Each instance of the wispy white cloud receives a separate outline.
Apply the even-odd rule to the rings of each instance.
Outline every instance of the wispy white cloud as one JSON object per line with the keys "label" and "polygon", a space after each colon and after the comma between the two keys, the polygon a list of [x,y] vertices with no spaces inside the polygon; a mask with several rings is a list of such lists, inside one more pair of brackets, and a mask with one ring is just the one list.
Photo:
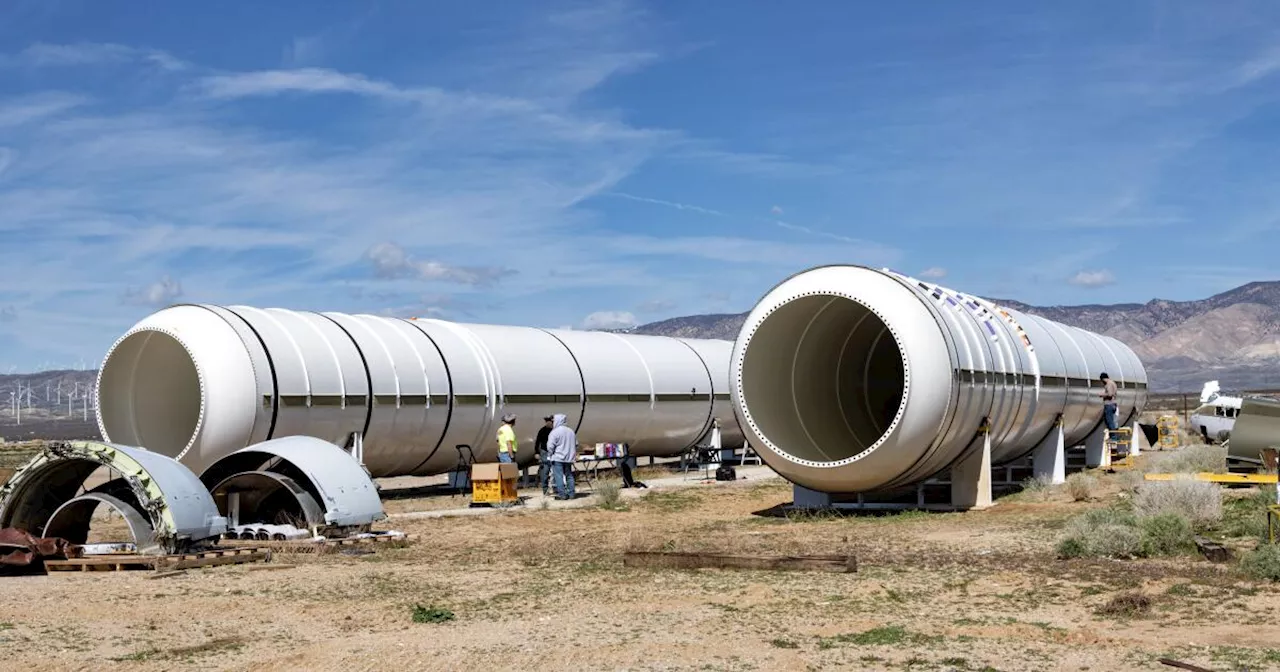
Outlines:
{"label": "wispy white cloud", "polygon": [[582,322],[582,328],[587,329],[628,329],[638,325],[638,321],[633,313],[625,311],[598,311],[587,315]]}
{"label": "wispy white cloud", "polygon": [[182,287],[180,282],[167,276],[141,289],[128,289],[123,298],[124,302],[153,307],[162,307],[170,304],[177,298],[183,295]]}
{"label": "wispy white cloud", "polygon": [[784,214],[784,210],[779,206],[775,205],[770,208],[770,213],[775,216],[780,216]]}
{"label": "wispy white cloud", "polygon": [[941,279],[947,277],[947,269],[940,267],[930,267],[920,272],[921,277],[929,279]]}
{"label": "wispy white cloud", "polygon": [[285,69],[213,75],[198,80],[195,86],[203,95],[213,98],[231,99],[258,96],[269,96],[287,93],[349,93],[406,100],[416,98],[411,93],[386,82],[372,80],[362,75],[341,73],[333,70],[316,68]]}
{"label": "wispy white cloud", "polygon": [[636,306],[636,311],[642,313],[656,313],[668,311],[676,307],[677,304],[673,301],[668,299],[650,299],[642,302]]}
{"label": "wispy white cloud", "polygon": [[44,93],[20,97],[0,102],[0,128],[17,126],[45,119],[76,107],[86,102],[84,97],[61,92]]}
{"label": "wispy white cloud", "polygon": [[366,257],[372,264],[376,275],[381,278],[393,279],[410,278],[425,280],[436,280],[483,287],[492,285],[502,278],[517,273],[513,269],[497,266],[457,266],[434,260],[420,260],[413,257],[403,248],[395,244],[383,242],[371,247],[366,253]]}
{"label": "wispy white cloud", "polygon": [[699,258],[704,260],[777,269],[792,269],[825,263],[866,263],[874,265],[890,265],[900,259],[902,253],[897,249],[873,242],[841,237],[839,245],[811,243],[792,243],[772,240],[727,236],[705,236],[655,237],[631,235],[618,235],[594,242],[596,249],[608,249],[611,254],[624,257],[650,255],[679,256]]}
{"label": "wispy white cloud", "polygon": [[159,50],[139,48],[113,43],[100,43],[82,42],[70,44],[58,44],[38,43],[31,45],[9,60],[16,63],[38,67],[67,67],[138,62],[147,64],[166,71],[178,71],[187,68],[188,64],[166,52]]}
{"label": "wispy white cloud", "polygon": [[634,201],[669,207],[674,209],[694,212],[719,217],[725,217],[725,213],[712,209],[690,204],[638,196],[626,193],[614,191],[607,194],[607,195]]}
{"label": "wispy white cloud", "polygon": [[798,232],[813,236],[823,237],[845,243],[854,244],[861,244],[866,241],[860,241],[850,237],[823,231],[813,229],[809,227],[781,221],[774,222],[778,227],[792,231]]}
{"label": "wispy white cloud", "polygon": [[1114,284],[1116,280],[1113,273],[1109,270],[1103,269],[1092,271],[1080,271],[1068,279],[1068,283],[1074,285],[1084,287],[1100,287]]}

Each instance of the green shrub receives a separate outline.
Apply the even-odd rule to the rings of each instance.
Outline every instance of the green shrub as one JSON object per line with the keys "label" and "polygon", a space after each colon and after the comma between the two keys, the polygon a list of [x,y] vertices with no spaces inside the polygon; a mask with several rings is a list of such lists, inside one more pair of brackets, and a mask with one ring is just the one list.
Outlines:
{"label": "green shrub", "polygon": [[1214,483],[1181,478],[1173,481],[1146,482],[1139,487],[1134,497],[1133,504],[1136,513],[1142,517],[1153,517],[1165,514],[1176,514],[1184,517],[1195,527],[1199,528],[1216,523],[1222,519],[1222,488]]}
{"label": "green shrub", "polygon": [[1142,535],[1141,548],[1142,555],[1150,557],[1154,556],[1177,555],[1194,550],[1194,534],[1190,523],[1180,515],[1169,513],[1159,515],[1140,519],[1139,523]]}
{"label": "green shrub", "polygon": [[1092,494],[1098,483],[1095,477],[1085,472],[1077,472],[1068,477],[1065,484],[1067,492],[1073,501],[1087,501],[1092,498]]}
{"label": "green shrub", "polygon": [[1223,504],[1223,518],[1218,529],[1227,537],[1249,537],[1259,540],[1267,539],[1267,510],[1270,505],[1276,503],[1275,485],[1267,485],[1245,497],[1226,499]]}
{"label": "green shrub", "polygon": [[456,615],[450,610],[445,608],[433,606],[428,607],[420,605],[416,605],[413,610],[412,615],[412,619],[414,623],[441,623],[454,620]]}
{"label": "green shrub", "polygon": [[1177,514],[1167,513],[1142,518],[1129,511],[1115,507],[1091,510],[1069,520],[1064,527],[1064,534],[1055,548],[1059,558],[1098,557],[1126,558],[1183,554],[1194,547],[1192,527],[1187,519]]}
{"label": "green shrub", "polygon": [[1042,500],[1046,498],[1051,491],[1052,487],[1051,478],[1042,474],[1041,476],[1030,477],[1022,481],[1022,491],[1029,499],[1038,500]]}
{"label": "green shrub", "polygon": [[605,480],[596,482],[595,489],[597,495],[598,495],[600,507],[609,510],[619,510],[624,508],[621,502],[621,492],[620,483],[615,480]]}
{"label": "green shrub", "polygon": [[1080,537],[1071,536],[1062,538],[1057,545],[1056,551],[1059,558],[1066,559],[1085,557],[1089,554],[1089,550],[1083,539]]}
{"label": "green shrub", "polygon": [[1063,537],[1057,547],[1058,557],[1106,557],[1125,558],[1140,555],[1142,551],[1142,533],[1132,513],[1113,508],[1091,510],[1066,522]]}
{"label": "green shrub", "polygon": [[1242,570],[1251,577],[1261,580],[1280,581],[1280,545],[1268,544],[1259,544],[1255,550],[1243,556],[1240,563]]}

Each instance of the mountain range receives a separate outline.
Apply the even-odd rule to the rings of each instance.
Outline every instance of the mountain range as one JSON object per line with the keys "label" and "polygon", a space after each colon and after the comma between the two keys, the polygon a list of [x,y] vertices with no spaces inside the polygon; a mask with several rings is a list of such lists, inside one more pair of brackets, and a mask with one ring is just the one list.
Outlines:
{"label": "mountain range", "polygon": [[[1250,283],[1205,299],[1189,301],[1152,300],[1146,303],[1064,306],[1035,306],[1013,300],[991,299],[994,303],[1113,337],[1133,348],[1145,365],[1153,393],[1198,392],[1206,380],[1217,379],[1226,390],[1272,390],[1280,388],[1280,281]],[[631,333],[701,338],[735,339],[747,313],[678,317],[637,327]]]}

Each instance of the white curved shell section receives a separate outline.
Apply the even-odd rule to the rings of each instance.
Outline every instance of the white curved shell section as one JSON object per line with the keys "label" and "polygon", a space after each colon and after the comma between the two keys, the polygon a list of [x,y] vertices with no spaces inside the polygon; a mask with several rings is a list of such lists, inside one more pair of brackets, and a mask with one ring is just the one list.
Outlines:
{"label": "white curved shell section", "polygon": [[1099,375],[1105,371],[1118,385],[1118,421],[1123,424],[1142,410],[1147,398],[1146,373],[1135,354],[1117,340],[995,305],[979,298],[889,271],[855,266],[829,266],[794,275],[770,291],[751,311],[734,347],[730,370],[734,407],[748,442],[757,447],[768,464],[793,482],[820,491],[840,493],[865,492],[909,485],[944,472],[972,449],[982,430],[990,432],[994,464],[1024,457],[1047,437],[1061,418],[1069,446],[1081,442],[1103,422]]}
{"label": "white curved shell section", "polygon": [[725,447],[741,445],[742,434],[733,419],[728,394],[732,342],[475,324],[234,306],[177,305],[145,317],[112,346],[99,373],[98,425],[105,439],[176,456],[197,472],[237,449],[285,436],[310,436],[345,447],[360,432],[365,464],[374,476],[435,474],[451,470],[459,463],[460,445],[470,446],[478,461],[496,461],[496,432],[504,414],[515,413],[520,462],[533,461],[533,442],[545,416],[563,412],[577,430],[580,443],[626,442],[635,455],[674,456],[702,439],[718,416]]}

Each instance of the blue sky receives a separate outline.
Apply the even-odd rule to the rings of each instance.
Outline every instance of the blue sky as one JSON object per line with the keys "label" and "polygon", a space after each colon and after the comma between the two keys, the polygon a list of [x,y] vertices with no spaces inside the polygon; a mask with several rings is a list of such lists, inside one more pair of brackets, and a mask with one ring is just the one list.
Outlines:
{"label": "blue sky", "polygon": [[852,261],[932,276],[965,291],[1044,304],[1193,299],[1280,274],[1280,4],[1272,2],[757,2],[432,2],[137,3],[9,0],[0,7],[0,269],[0,372],[95,363],[119,334],[150,311],[175,302],[231,303],[551,326],[617,326],[694,313],[744,311],[777,280],[812,265]]}

